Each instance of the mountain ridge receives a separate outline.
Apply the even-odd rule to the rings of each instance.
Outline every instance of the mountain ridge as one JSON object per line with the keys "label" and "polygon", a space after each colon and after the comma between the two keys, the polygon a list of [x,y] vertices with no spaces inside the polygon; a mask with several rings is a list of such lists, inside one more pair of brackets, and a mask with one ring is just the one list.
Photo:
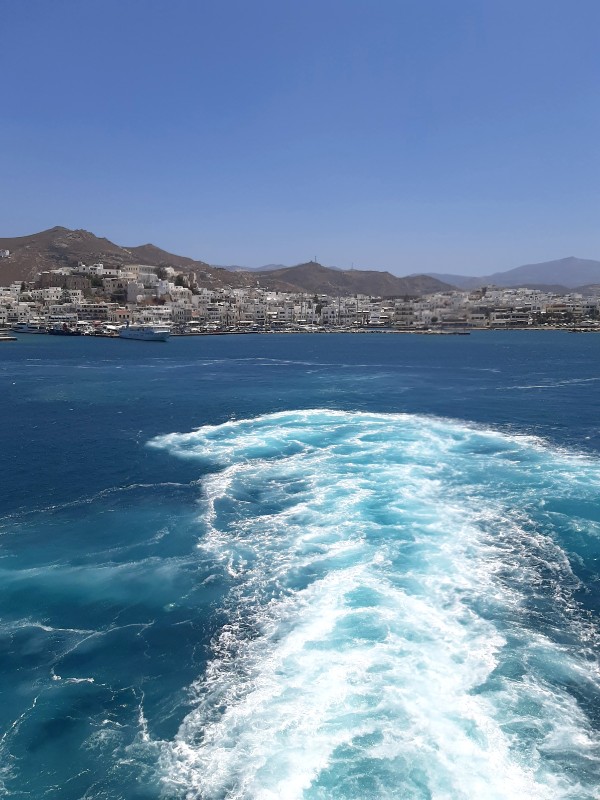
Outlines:
{"label": "mountain ridge", "polygon": [[420,275],[408,277],[398,277],[386,271],[362,270],[343,270],[325,267],[317,262],[312,261],[294,266],[254,273],[261,284],[282,280],[289,284],[317,294],[368,294],[386,297],[404,295],[411,296],[449,290],[454,287],[428,276]]}
{"label": "mountain ridge", "polygon": [[106,266],[123,267],[129,264],[140,263],[155,267],[170,266],[196,274],[199,284],[211,288],[254,288],[258,285],[265,290],[292,292],[348,294],[367,294],[384,296],[413,295],[450,290],[451,286],[428,276],[398,277],[386,272],[334,269],[312,262],[291,267],[278,267],[264,271],[230,271],[225,268],[211,266],[206,262],[170,253],[150,243],[131,247],[122,247],[105,238],[82,229],[73,230],[59,226],[27,236],[0,239],[0,249],[9,249],[10,257],[0,259],[0,285],[6,285],[15,281],[35,281],[38,274],[45,270],[76,266],[80,260],[86,263],[103,262]]}
{"label": "mountain ridge", "polygon": [[505,271],[482,276],[468,276],[445,273],[431,273],[397,276],[388,271],[329,267],[311,261],[289,267],[273,263],[259,268],[214,266],[200,260],[171,253],[151,243],[125,247],[83,229],[71,230],[60,225],[46,230],[25,236],[0,238],[0,249],[9,249],[10,257],[0,259],[0,285],[6,285],[14,281],[34,281],[41,271],[76,265],[79,260],[88,263],[101,261],[108,266],[124,267],[128,264],[140,263],[155,267],[170,266],[180,270],[196,273],[199,283],[210,288],[252,288],[258,286],[266,290],[340,295],[367,294],[383,296],[414,296],[457,288],[465,290],[492,285],[509,288],[526,287],[549,291],[566,292],[600,284],[600,261],[571,256],[551,261],[527,264]]}
{"label": "mountain ridge", "polygon": [[0,259],[0,285],[5,285],[14,281],[35,281],[40,272],[65,267],[75,267],[80,260],[86,263],[101,262],[113,267],[123,267],[129,264],[142,263],[153,267],[170,266],[202,276],[203,283],[210,287],[229,285],[240,287],[251,285],[251,278],[242,274],[234,275],[222,269],[212,268],[205,262],[170,253],[152,244],[147,244],[131,247],[121,247],[105,237],[99,237],[88,231],[81,229],[71,230],[60,225],[40,232],[22,237],[0,238],[0,249],[9,249],[10,257]]}
{"label": "mountain ridge", "polygon": [[527,287],[534,288],[563,286],[568,290],[588,285],[600,283],[600,261],[589,259],[583,259],[572,256],[550,261],[527,264],[509,270],[476,277],[453,274],[428,272],[426,274],[439,280],[446,281],[465,290],[478,288],[487,285],[494,285],[508,288]]}

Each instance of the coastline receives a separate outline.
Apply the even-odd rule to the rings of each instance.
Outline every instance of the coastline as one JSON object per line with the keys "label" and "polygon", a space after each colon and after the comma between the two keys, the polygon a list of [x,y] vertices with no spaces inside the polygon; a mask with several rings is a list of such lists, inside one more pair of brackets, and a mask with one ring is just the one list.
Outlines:
{"label": "coastline", "polygon": [[[223,336],[286,335],[341,334],[364,335],[374,334],[385,335],[437,336],[468,336],[473,333],[492,333],[532,331],[577,333],[600,334],[600,327],[552,326],[500,327],[484,327],[452,329],[447,330],[441,329],[401,329],[369,327],[351,328],[331,327],[312,329],[301,328],[297,329],[284,328],[278,329],[238,330],[186,331],[172,331],[169,338],[186,338]],[[84,334],[79,337],[60,337],[64,339],[94,338],[99,339],[113,338],[117,339],[121,338],[117,334],[102,333]],[[16,342],[31,338],[31,334],[21,331],[20,334],[0,337],[0,341]]]}

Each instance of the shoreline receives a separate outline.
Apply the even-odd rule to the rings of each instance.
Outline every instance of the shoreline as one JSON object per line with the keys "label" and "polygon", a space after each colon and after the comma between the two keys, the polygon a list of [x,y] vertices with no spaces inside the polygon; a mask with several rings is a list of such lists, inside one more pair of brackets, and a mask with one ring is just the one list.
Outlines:
{"label": "shoreline", "polygon": [[[313,330],[300,329],[242,330],[172,332],[169,338],[185,338],[215,336],[290,335],[338,334],[369,335],[375,334],[386,335],[437,336],[468,336],[474,333],[486,333],[530,331],[600,334],[600,328],[547,326],[526,326],[528,327],[492,328],[470,328],[454,330],[433,330],[365,328],[354,329],[342,328],[332,328]],[[122,339],[117,335],[102,333],[96,334],[82,334],[78,336],[61,338],[112,339]],[[15,335],[11,332],[10,336],[2,337],[0,341],[8,341],[15,342],[30,338],[32,334],[25,332]],[[39,333],[35,335],[49,335]]]}

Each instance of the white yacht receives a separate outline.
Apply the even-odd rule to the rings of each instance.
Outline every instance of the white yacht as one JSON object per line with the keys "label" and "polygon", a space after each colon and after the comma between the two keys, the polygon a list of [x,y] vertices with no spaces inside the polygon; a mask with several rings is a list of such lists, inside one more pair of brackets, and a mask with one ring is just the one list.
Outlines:
{"label": "white yacht", "polygon": [[18,333],[39,334],[47,334],[47,329],[46,324],[38,321],[30,321],[28,322],[22,322],[18,323],[12,327],[13,331]]}
{"label": "white yacht", "polygon": [[119,338],[133,339],[147,341],[167,341],[171,333],[168,326],[161,324],[133,324],[127,323],[127,325],[119,330]]}

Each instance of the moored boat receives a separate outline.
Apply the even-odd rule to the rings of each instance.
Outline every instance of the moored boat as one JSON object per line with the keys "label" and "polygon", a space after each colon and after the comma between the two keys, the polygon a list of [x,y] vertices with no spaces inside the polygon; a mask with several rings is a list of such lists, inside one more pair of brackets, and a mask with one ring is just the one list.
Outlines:
{"label": "moored boat", "polygon": [[169,327],[160,324],[156,325],[148,324],[128,324],[119,331],[119,338],[132,339],[146,341],[167,341],[171,334]]}
{"label": "moored boat", "polygon": [[12,330],[17,333],[40,334],[44,334],[48,333],[45,323],[34,321],[30,321],[28,322],[24,322],[18,323],[12,327]]}
{"label": "moored boat", "polygon": [[70,336],[78,336],[82,335],[81,330],[70,326],[65,322],[61,323],[57,323],[50,328],[46,331],[51,335]]}

